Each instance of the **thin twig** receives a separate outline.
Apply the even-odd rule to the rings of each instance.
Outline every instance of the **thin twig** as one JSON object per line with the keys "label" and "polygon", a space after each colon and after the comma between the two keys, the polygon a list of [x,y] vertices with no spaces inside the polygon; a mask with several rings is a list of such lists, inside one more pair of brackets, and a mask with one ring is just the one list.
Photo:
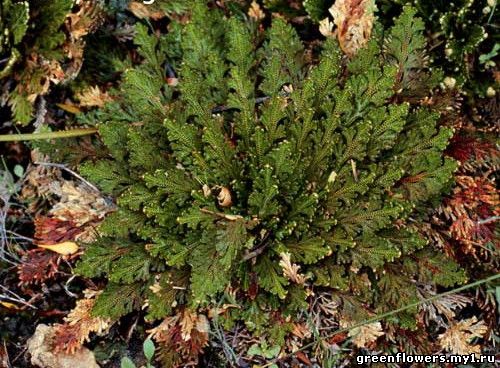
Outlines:
{"label": "thin twig", "polygon": [[477,221],[477,224],[480,225],[481,225],[493,222],[500,220],[500,216],[494,216],[481,220]]}
{"label": "thin twig", "polygon": [[30,307],[34,309],[39,309],[26,301],[21,297],[4,286],[0,284],[0,289],[1,287],[4,291],[13,296],[9,296],[4,294],[0,294],[0,298],[23,304]]}
{"label": "thin twig", "polygon": [[22,134],[12,134],[0,135],[0,142],[20,141],[39,140],[66,138],[83,136],[90,135],[97,133],[97,128],[81,128],[75,129],[51,132],[40,133]]}
{"label": "thin twig", "polygon": [[34,239],[29,237],[24,236],[15,232],[10,230],[6,230],[7,233],[14,235],[15,238],[26,240],[32,242],[34,242]]}
{"label": "thin twig", "polygon": [[3,340],[4,351],[6,356],[6,363],[8,368],[11,368],[12,366],[10,362],[10,358],[8,352],[6,342],[7,341]]}
{"label": "thin twig", "polygon": [[243,217],[239,215],[225,214],[226,213],[215,212],[205,208],[201,208],[200,211],[201,212],[207,214],[213,215],[227,220],[234,221],[243,219]]}
{"label": "thin twig", "polygon": [[265,250],[269,243],[267,241],[270,235],[271,235],[271,231],[268,231],[264,236],[262,240],[250,251],[245,254],[242,258],[242,261],[247,261],[258,256],[259,255]]}
{"label": "thin twig", "polygon": [[65,165],[56,163],[42,162],[37,162],[39,161],[33,163],[35,164],[44,166],[55,167],[61,169],[69,173],[77,178],[93,190],[99,193],[100,193],[100,190],[95,186],[89,182],[84,178],[80,175],[74,171],[66,167]]}

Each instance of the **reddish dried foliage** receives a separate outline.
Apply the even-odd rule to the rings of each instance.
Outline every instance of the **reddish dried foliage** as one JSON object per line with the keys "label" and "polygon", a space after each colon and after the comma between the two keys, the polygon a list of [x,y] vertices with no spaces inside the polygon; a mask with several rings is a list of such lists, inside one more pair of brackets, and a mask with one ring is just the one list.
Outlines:
{"label": "reddish dried foliage", "polygon": [[26,252],[22,260],[17,269],[20,282],[18,283],[22,286],[33,284],[41,283],[53,278],[54,278],[58,271],[59,257],[57,253],[48,252],[44,249],[33,249]]}
{"label": "reddish dried foliage", "polygon": [[446,154],[461,162],[467,161],[471,159],[475,159],[479,161],[483,161],[490,157],[494,157],[498,155],[498,151],[496,150],[494,145],[488,142],[482,141],[476,138],[467,136],[455,135],[452,139],[446,151]]}
{"label": "reddish dried foliage", "polygon": [[74,239],[78,234],[82,232],[82,229],[76,225],[73,221],[67,221],[52,217],[39,216],[35,218],[35,238],[37,243],[42,244],[55,244]]}
{"label": "reddish dried foliage", "polygon": [[80,338],[81,334],[80,329],[80,325],[76,324],[74,325],[64,324],[62,325],[57,325],[52,342],[53,349],[57,352],[64,352],[72,354],[79,350],[83,346]]}

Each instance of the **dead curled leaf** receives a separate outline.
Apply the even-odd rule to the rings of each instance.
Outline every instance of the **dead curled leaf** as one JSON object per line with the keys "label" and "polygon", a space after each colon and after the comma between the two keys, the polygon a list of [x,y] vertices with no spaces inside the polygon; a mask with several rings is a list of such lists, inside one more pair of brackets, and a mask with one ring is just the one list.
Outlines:
{"label": "dead curled leaf", "polygon": [[104,198],[97,192],[88,188],[82,184],[77,184],[72,181],[62,181],[64,182],[54,183],[53,192],[61,198],[49,212],[49,214],[62,220],[73,221],[78,227],[95,220],[102,220],[110,209]]}
{"label": "dead curled leaf", "polygon": [[77,0],[73,11],[67,14],[65,21],[65,33],[67,36],[63,41],[62,48],[65,55],[65,62],[39,54],[37,49],[30,50],[27,55],[26,62],[23,68],[15,77],[18,82],[16,89],[17,93],[24,95],[33,104],[39,95],[44,95],[48,93],[51,85],[56,85],[69,80],[75,78],[83,64],[83,52],[85,44],[84,37],[95,30],[103,18],[101,16],[102,12],[98,1],[86,0]]}
{"label": "dead curled leaf", "polygon": [[91,1],[77,0],[75,4],[79,7],[76,12],[68,14],[66,21],[66,27],[70,35],[72,40],[78,40],[96,29],[101,22],[102,19],[101,14],[102,12],[98,1]]}
{"label": "dead curled leaf", "polygon": [[[374,342],[381,336],[385,334],[383,330],[380,322],[374,322],[372,323],[366,324],[359,327],[351,328],[348,332],[347,336],[352,337],[352,342],[356,347],[361,348],[367,348],[370,344]],[[357,323],[355,321],[341,317],[339,321],[340,327],[345,328],[352,326]]]}
{"label": "dead curled leaf", "polygon": [[203,348],[208,345],[209,323],[207,317],[203,314],[198,314],[194,311],[185,309],[175,315],[166,318],[156,327],[147,331],[150,335],[164,350],[162,353],[178,362],[178,367],[182,361],[183,366],[197,366],[199,354],[203,353]]}
{"label": "dead curled leaf", "polygon": [[[345,53],[351,58],[357,51],[367,43],[371,35],[374,20],[375,0],[337,0],[329,10],[333,18],[333,22],[337,27],[335,32],[337,36],[340,46]],[[327,18],[320,23],[320,32],[327,37],[333,36],[333,27]]]}
{"label": "dead curled leaf", "polygon": [[77,235],[83,231],[72,221],[62,220],[58,218],[40,215],[40,216],[35,217],[35,233],[34,237],[37,244],[55,244],[67,241],[74,240]]}
{"label": "dead curled leaf", "polygon": [[[48,218],[43,222],[37,223],[36,230],[36,238],[41,243],[51,243],[60,242],[64,240],[83,241],[88,242],[96,238],[96,227],[112,209],[103,197],[99,193],[83,184],[78,184],[73,181],[63,181],[52,182],[51,188],[51,192],[57,199],[48,213]],[[62,239],[55,238],[58,233],[64,234],[67,233],[66,237]]]}

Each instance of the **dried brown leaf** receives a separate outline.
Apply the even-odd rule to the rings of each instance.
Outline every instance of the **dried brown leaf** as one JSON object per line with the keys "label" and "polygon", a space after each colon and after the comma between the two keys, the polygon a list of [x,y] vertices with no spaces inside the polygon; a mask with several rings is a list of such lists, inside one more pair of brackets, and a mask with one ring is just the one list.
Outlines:
{"label": "dried brown leaf", "polygon": [[76,98],[80,101],[80,106],[89,107],[102,107],[108,102],[112,100],[112,99],[107,92],[102,92],[98,86],[90,87],[81,92],[76,94]]}
{"label": "dried brown leaf", "polygon": [[154,20],[158,20],[164,17],[165,17],[165,13],[162,11],[156,10],[155,7],[151,6],[147,6],[141,2],[132,1],[129,5],[129,9],[138,19],[150,18]]}
{"label": "dried brown leaf", "polygon": [[252,1],[252,2],[248,11],[248,16],[258,21],[259,21],[265,18],[265,14],[262,10],[260,6],[256,1]]}
{"label": "dried brown leaf", "polygon": [[289,253],[284,252],[280,254],[281,259],[279,263],[282,268],[284,276],[293,282],[301,285],[305,283],[306,279],[305,275],[300,274],[300,266],[295,264],[291,262]]}
{"label": "dried brown leaf", "polygon": [[355,346],[359,348],[367,348],[369,344],[370,344],[377,340],[381,336],[385,334],[382,330],[381,322],[375,322],[368,324],[362,326],[351,329],[348,334],[349,337],[353,337],[352,341]]}
{"label": "dried brown leaf", "polygon": [[342,50],[350,57],[356,54],[356,52],[368,42],[373,27],[375,4],[374,0],[337,0],[329,10],[333,18],[333,22],[337,27],[336,33]]}
{"label": "dried brown leaf", "polygon": [[33,249],[25,253],[21,262],[17,267],[18,277],[21,285],[38,284],[53,278],[56,274],[58,270],[59,258],[57,254],[40,249]]}
{"label": "dried brown leaf", "polygon": [[439,343],[442,348],[454,354],[468,355],[473,353],[478,355],[481,351],[480,345],[473,345],[472,340],[476,338],[483,338],[488,329],[483,320],[479,321],[475,317],[452,323],[446,331],[438,336]]}
{"label": "dried brown leaf", "polygon": [[95,302],[95,297],[99,294],[86,292],[86,298],[77,301],[75,308],[65,318],[65,324],[60,325],[56,325],[56,329],[54,341],[54,346],[56,351],[65,351],[71,353],[81,348],[83,344],[89,340],[90,333],[94,333],[101,335],[107,332],[112,323],[111,319],[107,318],[97,317],[92,316],[91,312]]}

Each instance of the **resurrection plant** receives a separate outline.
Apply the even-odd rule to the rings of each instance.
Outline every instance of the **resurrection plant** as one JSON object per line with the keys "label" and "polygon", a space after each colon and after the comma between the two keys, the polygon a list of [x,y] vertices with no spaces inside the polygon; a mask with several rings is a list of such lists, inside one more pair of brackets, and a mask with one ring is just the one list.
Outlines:
{"label": "resurrection plant", "polygon": [[[256,19],[225,18],[221,12],[196,2],[189,22],[174,36],[149,34],[147,27],[138,25],[135,40],[144,63],[127,71],[113,101],[84,119],[96,125],[107,150],[105,158],[84,162],[79,171],[104,192],[117,197],[118,209],[100,225],[101,238],[88,245],[76,272],[88,277],[105,277],[109,283],[97,298],[92,313],[114,319],[144,307],[150,320],[209,311],[226,329],[244,320],[248,329],[282,342],[288,322],[306,309],[315,290],[326,289],[342,300],[343,325],[354,325],[376,313],[383,313],[418,301],[419,284],[450,286],[465,281],[464,273],[455,263],[428,247],[425,240],[406,225],[407,220],[418,221],[423,202],[436,198],[447,186],[456,165],[442,154],[453,132],[437,125],[438,114],[423,107],[411,105],[402,98],[414,81],[426,81],[428,92],[435,86],[433,72],[420,64],[424,50],[423,23],[408,6],[385,35],[376,27],[369,42],[348,60],[342,53],[336,39],[325,40],[317,65],[306,65],[304,47],[294,29],[282,19],[276,18],[264,34]],[[404,309],[389,321],[405,328],[415,327],[416,308]],[[165,83],[165,63],[177,70],[179,83]],[[181,48],[180,56],[170,52]]]}

